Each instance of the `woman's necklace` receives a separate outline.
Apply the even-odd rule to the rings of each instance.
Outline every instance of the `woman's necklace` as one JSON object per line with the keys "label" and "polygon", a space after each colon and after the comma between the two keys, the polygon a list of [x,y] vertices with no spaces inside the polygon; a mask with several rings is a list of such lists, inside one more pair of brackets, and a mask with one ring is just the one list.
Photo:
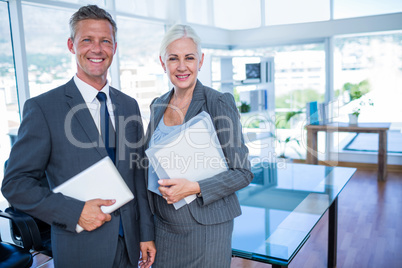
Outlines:
{"label": "woman's necklace", "polygon": [[177,97],[175,93],[174,95],[174,100],[172,104],[173,105],[169,105],[170,108],[177,111],[178,110],[182,110],[186,108],[191,102],[192,98],[187,101],[185,105],[181,107],[179,107],[176,105],[177,99]]}

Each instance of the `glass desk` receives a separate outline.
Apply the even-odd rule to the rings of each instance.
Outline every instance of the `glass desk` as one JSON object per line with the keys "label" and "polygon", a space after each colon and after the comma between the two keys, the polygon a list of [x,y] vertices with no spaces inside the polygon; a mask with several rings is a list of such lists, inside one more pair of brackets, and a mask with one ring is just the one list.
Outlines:
{"label": "glass desk", "polygon": [[238,257],[271,264],[275,267],[287,267],[309,237],[312,230],[323,215],[329,208],[328,267],[336,267],[337,229],[337,197],[357,169],[353,168],[321,166],[317,165],[261,162],[252,167],[254,178],[252,183],[247,187],[237,192],[242,209],[242,215],[235,219],[232,243],[232,255]]}

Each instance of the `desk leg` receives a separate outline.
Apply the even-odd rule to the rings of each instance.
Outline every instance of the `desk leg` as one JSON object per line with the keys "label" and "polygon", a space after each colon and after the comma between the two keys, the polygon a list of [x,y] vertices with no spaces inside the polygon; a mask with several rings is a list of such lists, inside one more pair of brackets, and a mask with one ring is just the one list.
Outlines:
{"label": "desk leg", "polygon": [[337,220],[338,198],[335,198],[333,202],[329,208],[329,219],[328,240],[328,268],[332,268],[336,267],[337,257],[337,227],[338,223]]}
{"label": "desk leg", "polygon": [[307,132],[307,146],[306,163],[308,164],[312,164],[317,165],[318,163],[318,154],[317,149],[318,151],[317,140],[317,131],[315,130],[308,129]]}
{"label": "desk leg", "polygon": [[379,134],[379,140],[378,159],[378,180],[382,181],[386,181],[385,180],[387,173],[387,132],[385,131],[380,131]]}

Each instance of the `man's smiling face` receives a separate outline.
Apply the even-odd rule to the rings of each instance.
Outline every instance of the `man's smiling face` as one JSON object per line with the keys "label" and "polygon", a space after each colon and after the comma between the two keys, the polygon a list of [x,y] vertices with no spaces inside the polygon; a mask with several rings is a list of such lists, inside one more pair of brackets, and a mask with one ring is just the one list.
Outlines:
{"label": "man's smiling face", "polygon": [[73,41],[70,37],[68,41],[68,47],[71,52],[76,55],[77,67],[77,76],[82,80],[98,89],[102,88],[106,84],[107,72],[111,64],[117,47],[115,41],[112,25],[106,20],[100,20],[89,19],[78,22],[75,36]]}

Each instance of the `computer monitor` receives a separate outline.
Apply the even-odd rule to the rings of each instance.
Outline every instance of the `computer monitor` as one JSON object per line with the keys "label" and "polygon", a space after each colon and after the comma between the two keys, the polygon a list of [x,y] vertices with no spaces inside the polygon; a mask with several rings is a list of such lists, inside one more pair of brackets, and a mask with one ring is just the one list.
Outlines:
{"label": "computer monitor", "polygon": [[251,64],[247,64],[245,65],[246,69],[246,79],[260,79],[261,77],[261,72],[260,63],[253,63]]}

